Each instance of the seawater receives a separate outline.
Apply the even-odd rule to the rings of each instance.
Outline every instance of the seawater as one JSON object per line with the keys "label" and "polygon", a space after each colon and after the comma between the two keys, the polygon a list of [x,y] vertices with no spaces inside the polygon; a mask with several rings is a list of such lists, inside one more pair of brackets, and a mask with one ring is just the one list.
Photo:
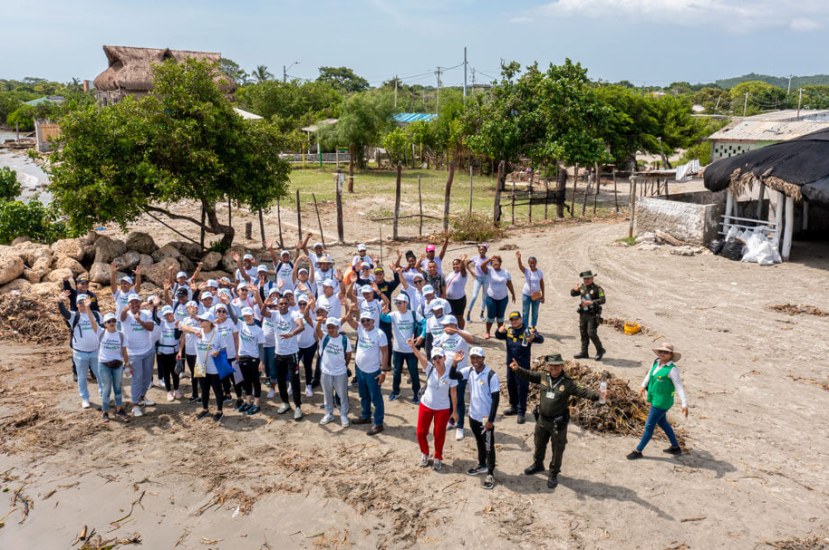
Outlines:
{"label": "seawater", "polygon": [[[48,175],[32,160],[27,156],[26,151],[4,149],[0,149],[0,167],[7,167],[16,171],[18,180],[21,184],[21,194],[19,198],[24,201],[37,197],[46,204],[51,201],[51,195],[46,190],[46,186],[49,182]],[[16,139],[16,132],[0,131],[0,141]]]}

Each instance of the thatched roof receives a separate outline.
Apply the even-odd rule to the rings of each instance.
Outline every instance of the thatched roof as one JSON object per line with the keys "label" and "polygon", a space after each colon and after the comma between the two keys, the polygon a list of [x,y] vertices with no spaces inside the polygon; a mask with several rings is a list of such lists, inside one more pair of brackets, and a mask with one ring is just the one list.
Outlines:
{"label": "thatched roof", "polygon": [[[94,85],[97,90],[106,91],[122,90],[127,93],[134,92],[149,92],[152,88],[152,66],[163,62],[170,58],[180,61],[186,59],[195,59],[214,62],[219,62],[222,54],[215,52],[202,52],[178,50],[104,45],[103,48],[108,60],[109,67],[94,79]],[[228,84],[235,88],[230,78],[217,75],[217,84],[221,79],[223,91],[227,92]]]}

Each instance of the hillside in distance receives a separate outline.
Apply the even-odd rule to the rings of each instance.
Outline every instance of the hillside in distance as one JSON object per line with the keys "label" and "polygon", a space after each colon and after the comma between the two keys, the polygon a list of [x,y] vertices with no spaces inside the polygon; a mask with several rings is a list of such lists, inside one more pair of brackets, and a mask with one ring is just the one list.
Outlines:
{"label": "hillside in distance", "polygon": [[[727,89],[731,88],[744,81],[762,81],[784,89],[788,88],[789,82],[789,78],[752,73],[742,76],[718,80],[713,83],[722,88]],[[829,75],[825,74],[808,76],[793,76],[791,80],[791,85],[792,89],[796,89],[800,87],[815,85],[829,85]]]}

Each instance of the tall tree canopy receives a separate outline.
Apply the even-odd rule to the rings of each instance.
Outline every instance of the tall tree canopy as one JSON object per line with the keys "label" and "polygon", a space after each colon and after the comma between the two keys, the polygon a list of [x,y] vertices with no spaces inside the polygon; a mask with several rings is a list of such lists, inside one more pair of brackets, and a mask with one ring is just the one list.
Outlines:
{"label": "tall tree canopy", "polygon": [[347,67],[320,67],[317,81],[326,83],[346,93],[351,93],[360,92],[368,90],[370,86],[368,81],[358,75],[351,69]]}
{"label": "tall tree canopy", "polygon": [[145,212],[154,212],[201,226],[198,215],[188,215],[171,209],[169,205],[184,199],[196,200],[206,211],[206,231],[222,235],[223,244],[230,246],[234,236],[233,228],[219,222],[215,203],[229,199],[255,209],[268,207],[277,197],[286,196],[290,166],[277,155],[284,145],[282,135],[269,123],[247,121],[238,116],[213,79],[217,66],[193,60],[177,63],[171,60],[154,68],[154,88],[149,95],[140,99],[128,98],[110,107],[90,106],[67,115],[61,123],[64,146],[54,157],[50,189],[58,206],[66,213],[73,228],[85,230],[98,223],[114,221],[123,226]]}

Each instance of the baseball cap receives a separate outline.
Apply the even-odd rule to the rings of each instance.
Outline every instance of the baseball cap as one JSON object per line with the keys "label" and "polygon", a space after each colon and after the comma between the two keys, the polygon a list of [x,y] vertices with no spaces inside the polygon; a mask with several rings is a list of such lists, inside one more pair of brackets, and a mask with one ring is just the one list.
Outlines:
{"label": "baseball cap", "polygon": [[210,299],[212,300],[213,299],[213,295],[209,292],[204,291],[200,296],[200,299],[203,300]]}
{"label": "baseball cap", "polygon": [[172,314],[174,313],[173,308],[168,305],[165,305],[161,310],[161,315]]}
{"label": "baseball cap", "polygon": [[428,244],[425,249],[428,252],[437,250],[434,244]]}
{"label": "baseball cap", "polygon": [[279,292],[278,288],[274,287],[272,287],[268,292],[268,296],[274,295],[275,294],[279,294]]}
{"label": "baseball cap", "polygon": [[120,278],[121,283],[122,282],[126,282],[130,284],[133,284],[134,281],[133,280],[130,276],[125,275]]}
{"label": "baseball cap", "polygon": [[433,347],[431,351],[431,357],[434,358],[439,356],[444,357],[445,357],[445,353],[443,349],[439,347]]}
{"label": "baseball cap", "polygon": [[470,349],[469,354],[470,356],[474,356],[485,357],[485,353],[483,348],[481,347],[474,347]]}
{"label": "baseball cap", "polygon": [[331,279],[327,279],[322,282],[322,286],[333,287],[331,288],[335,287],[335,284],[333,280]]}
{"label": "baseball cap", "polygon": [[188,289],[184,287],[179,287],[176,292],[176,295],[180,296],[184,296],[188,295]]}
{"label": "baseball cap", "polygon": [[439,310],[444,308],[444,303],[440,300],[436,300],[430,305],[430,309],[433,311]]}
{"label": "baseball cap", "polygon": [[453,324],[456,325],[458,324],[456,317],[452,315],[447,315],[442,319],[441,320],[441,324],[444,326]]}
{"label": "baseball cap", "polygon": [[135,293],[131,293],[128,297],[128,302],[137,301],[141,302],[141,299],[139,295]]}
{"label": "baseball cap", "polygon": [[106,323],[112,320],[116,320],[116,316],[114,313],[110,312],[104,315],[103,322]]}
{"label": "baseball cap", "polygon": [[231,294],[230,290],[226,288],[223,288],[218,291],[219,293],[227,296],[231,296]]}
{"label": "baseball cap", "polygon": [[366,245],[362,243],[361,243],[357,245],[356,249],[359,251],[365,251],[366,249]]}
{"label": "baseball cap", "polygon": [[304,293],[299,293],[301,294],[296,295],[296,301],[299,303],[305,303],[307,304],[309,300],[308,295]]}
{"label": "baseball cap", "polygon": [[205,312],[198,316],[199,320],[211,322],[211,324],[214,320],[213,316],[208,312]]}
{"label": "baseball cap", "polygon": [[326,326],[334,326],[339,327],[342,325],[341,324],[340,320],[334,317],[330,317],[325,321]]}
{"label": "baseball cap", "polygon": [[248,285],[246,282],[242,282],[237,285],[237,290],[248,289]]}
{"label": "baseball cap", "polygon": [[396,296],[392,299],[396,302],[404,302],[408,304],[409,303],[409,299],[407,295],[407,294],[401,292],[401,293]]}
{"label": "baseball cap", "polygon": [[478,245],[478,246],[487,249],[489,248],[489,244],[485,242],[483,242]]}
{"label": "baseball cap", "polygon": [[88,277],[84,275],[77,276],[76,283],[88,283],[89,281]]}
{"label": "baseball cap", "polygon": [[215,279],[209,279],[207,282],[207,286],[213,288],[218,288],[219,284],[218,283]]}
{"label": "baseball cap", "polygon": [[304,273],[308,274],[309,272],[310,271],[306,268],[300,268],[297,273],[299,274],[304,272]]}
{"label": "baseball cap", "polygon": [[257,266],[257,273],[263,272],[267,272],[268,270],[268,268],[264,265],[261,264]]}
{"label": "baseball cap", "polygon": [[361,288],[361,293],[363,294],[367,294],[374,293],[374,289],[369,285],[363,285]]}
{"label": "baseball cap", "polygon": [[362,262],[360,265],[361,269],[370,269],[371,267],[371,265],[367,262]]}
{"label": "baseball cap", "polygon": [[227,284],[231,284],[231,282],[230,278],[225,276],[226,277],[222,277],[218,280],[222,283]]}
{"label": "baseball cap", "polygon": [[289,255],[290,255],[290,251],[288,250],[283,250],[280,252],[280,256],[288,254]]}
{"label": "baseball cap", "polygon": [[323,247],[322,243],[318,242],[316,242],[315,244],[314,242],[313,248],[321,248]]}
{"label": "baseball cap", "polygon": [[290,295],[294,295],[294,293],[292,289],[287,289],[283,291],[282,295],[284,296],[290,294]]}
{"label": "baseball cap", "polygon": [[427,294],[431,294],[435,293],[433,286],[429,285],[425,285],[422,290],[422,292],[425,296]]}
{"label": "baseball cap", "polygon": [[189,308],[194,307],[198,307],[198,303],[192,300],[189,300],[185,305],[185,307],[189,309]]}
{"label": "baseball cap", "polygon": [[244,316],[248,316],[248,315],[252,316],[254,315],[254,311],[252,308],[248,307],[244,307],[243,309],[242,307],[241,314]]}
{"label": "baseball cap", "polygon": [[187,276],[186,272],[182,271],[179,271],[176,275],[176,277],[177,279],[182,277],[186,278]]}
{"label": "baseball cap", "polygon": [[320,258],[319,258],[318,262],[321,263],[333,263],[331,256],[326,254]]}
{"label": "baseball cap", "polygon": [[367,311],[363,311],[362,313],[361,311],[360,318],[361,320],[366,319],[374,319],[374,317],[372,313]]}
{"label": "baseball cap", "polygon": [[522,317],[521,313],[517,311],[514,311],[509,314],[508,318],[511,320],[517,319],[521,319]]}
{"label": "baseball cap", "polygon": [[243,260],[254,260],[253,254],[247,253],[243,256]]}
{"label": "baseball cap", "polygon": [[86,294],[78,294],[76,297],[76,302],[89,300],[89,296]]}

